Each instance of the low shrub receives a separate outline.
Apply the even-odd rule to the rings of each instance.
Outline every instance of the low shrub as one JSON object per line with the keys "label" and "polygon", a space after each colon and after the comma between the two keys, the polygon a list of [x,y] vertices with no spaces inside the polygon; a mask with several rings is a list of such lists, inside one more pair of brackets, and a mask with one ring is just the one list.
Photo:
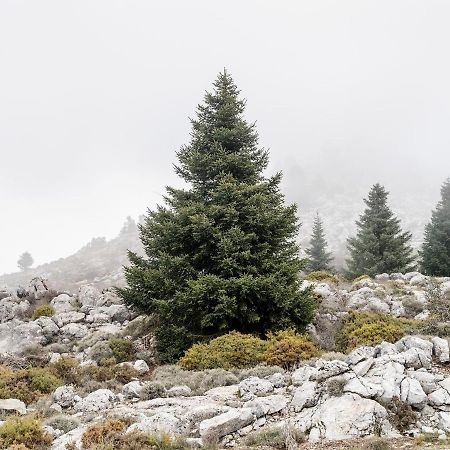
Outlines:
{"label": "low shrub", "polygon": [[388,314],[381,314],[365,312],[350,311],[348,315],[343,318],[342,326],[336,337],[336,342],[338,349],[345,352],[349,352],[354,348],[363,345],[379,345],[382,341],[395,342],[404,336],[410,330],[416,327],[416,323],[409,319],[396,318]]}
{"label": "low shrub", "polygon": [[384,438],[378,437],[376,438],[372,438],[370,439],[363,445],[362,450],[391,450],[392,448],[391,442]]}
{"label": "low shrub", "polygon": [[5,423],[0,426],[0,448],[5,449],[13,445],[19,446],[21,445],[34,450],[42,450],[50,448],[52,440],[51,436],[42,430],[42,421],[33,416],[29,416],[13,416],[7,419]]}
{"label": "low shrub", "polygon": [[[175,365],[166,365],[158,367],[154,372],[152,381],[161,383],[167,390],[175,386],[186,385],[192,390],[195,395],[201,395],[208,390],[216,387],[237,384],[241,378],[229,371],[220,368],[201,371],[185,370]],[[236,369],[237,374],[240,371]]]}
{"label": "low shrub", "polygon": [[51,317],[55,314],[55,310],[52,306],[48,304],[44,304],[37,307],[35,309],[32,315],[32,320],[35,320],[43,316]]}
{"label": "low shrub", "polygon": [[410,318],[414,318],[417,314],[421,313],[424,309],[424,307],[422,303],[414,296],[408,296],[402,300],[402,303],[404,307],[405,311],[405,315]]}
{"label": "low shrub", "polygon": [[371,278],[370,276],[366,274],[363,274],[357,277],[352,280],[352,283],[358,283],[358,282],[366,279],[371,280]]}
{"label": "low shrub", "polygon": [[268,344],[266,352],[264,354],[264,361],[268,364],[281,366],[287,368],[291,368],[300,361],[309,359],[318,355],[319,351],[311,339],[311,338],[306,335],[299,335],[292,329],[287,329],[289,330],[280,331],[274,334],[270,333],[268,335]]}
{"label": "low shrub", "polygon": [[116,359],[117,363],[128,361],[132,359],[134,355],[134,351],[133,344],[130,340],[116,338],[109,341],[109,345],[111,349],[113,357]]}
{"label": "low shrub", "polygon": [[443,292],[441,285],[435,278],[431,278],[428,282],[425,288],[425,295],[427,303],[427,307],[429,310],[431,315],[434,320],[442,322],[450,322],[450,293]]}
{"label": "low shrub", "polygon": [[339,279],[334,275],[328,272],[324,271],[316,271],[308,274],[304,276],[304,280],[305,280],[317,283],[327,282],[328,283],[339,284]]}
{"label": "low shrub", "polygon": [[108,419],[106,421],[90,425],[83,434],[81,439],[82,447],[85,449],[98,449],[100,445],[106,446],[109,445],[113,445],[117,437],[127,428],[128,424],[124,421],[117,419]]}
{"label": "low shrub", "polygon": [[166,390],[163,384],[157,381],[149,381],[144,384],[140,392],[140,398],[143,400],[151,400],[157,398],[161,398],[166,396]]}
{"label": "low shrub", "polygon": [[298,445],[305,441],[305,435],[295,430],[294,428],[286,426],[283,427],[279,426],[269,426],[249,433],[243,440],[244,445],[250,447],[277,449],[281,449],[282,450],[290,448],[289,441]]}
{"label": "low shrub", "polygon": [[186,450],[191,448],[183,438],[173,438],[165,433],[160,433],[153,435],[137,431],[124,433],[130,422],[119,419],[108,419],[108,420],[89,426],[83,435],[81,440],[83,449],[90,450]]}
{"label": "low shrub", "polygon": [[344,377],[336,377],[328,380],[327,379],[326,388],[327,392],[330,396],[337,397],[342,396],[344,393],[344,388],[347,382]]}
{"label": "low shrub", "polygon": [[56,361],[48,365],[49,370],[50,370],[58,377],[63,380],[65,384],[76,384],[79,379],[79,375],[78,371],[79,367],[79,362],[76,358],[62,357]]}
{"label": "low shrub", "polygon": [[388,412],[390,422],[402,433],[408,430],[410,427],[415,425],[417,421],[417,414],[407,402],[403,401],[397,397],[393,397],[391,401],[379,402],[385,407]]}
{"label": "low shrub", "polygon": [[180,360],[179,364],[183,369],[192,370],[198,370],[218,368],[230,369],[233,368],[244,368],[254,366],[258,364],[264,360],[264,353],[267,348],[267,342],[255,336],[248,334],[242,334],[238,332],[232,332],[214,339],[207,343],[198,343],[193,345]]}
{"label": "low shrub", "polygon": [[57,430],[64,431],[62,432],[67,433],[78,427],[80,425],[80,421],[72,416],[60,415],[55,416],[51,417],[45,421],[45,424]]}
{"label": "low shrub", "polygon": [[16,371],[0,365],[0,398],[4,399],[9,398],[15,398],[21,400],[28,405],[41,396],[50,393],[63,384],[62,380],[57,377],[47,368],[39,368],[21,369]]}

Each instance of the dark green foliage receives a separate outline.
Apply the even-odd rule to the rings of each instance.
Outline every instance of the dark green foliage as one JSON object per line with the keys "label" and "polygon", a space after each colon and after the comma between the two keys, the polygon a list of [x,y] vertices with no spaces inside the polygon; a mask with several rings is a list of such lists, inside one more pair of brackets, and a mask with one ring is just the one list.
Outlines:
{"label": "dark green foliage", "polygon": [[112,352],[113,356],[118,363],[128,361],[132,359],[134,355],[134,351],[133,344],[130,340],[115,338],[109,341],[109,346]]}
{"label": "dark green foliage", "polygon": [[315,218],[311,237],[310,246],[306,251],[308,258],[306,269],[308,272],[329,271],[331,268],[330,263],[333,259],[331,253],[327,251],[327,244],[322,221],[318,213]]}
{"label": "dark green foliage", "polygon": [[301,329],[310,322],[313,312],[313,302],[310,290],[301,291],[298,273],[303,267],[295,240],[298,227],[295,205],[284,207],[284,197],[279,189],[281,173],[267,179],[262,173],[268,163],[268,152],[258,147],[257,133],[253,124],[248,124],[243,118],[245,102],[239,98],[239,92],[228,73],[223,72],[214,83],[214,92],[206,94],[204,104],[198,107],[197,118],[192,121],[191,142],[178,152],[179,163],[175,170],[189,185],[188,189],[168,188],[164,206],[149,212],[140,230],[146,258],[129,253],[131,265],[126,268],[127,288],[119,290],[120,295],[129,304],[144,312],[158,314],[161,326],[157,335],[161,358],[166,361],[175,361],[191,343],[234,330],[263,335],[270,330],[293,326]]}
{"label": "dark green foliage", "polygon": [[423,272],[428,275],[437,276],[450,276],[450,178],[441,187],[441,199],[437,205],[436,209],[432,213],[431,221],[426,225],[425,232],[424,241],[421,253],[421,264]]}
{"label": "dark green foliage", "polygon": [[348,267],[348,276],[356,277],[362,274],[367,274],[371,276],[382,273],[405,272],[413,270],[414,257],[412,248],[409,244],[412,236],[410,232],[402,232],[399,219],[395,217],[387,203],[388,192],[378,182],[372,188],[368,196],[364,201],[367,207],[356,223],[358,228],[356,236],[348,239],[348,247],[351,258],[347,261]]}

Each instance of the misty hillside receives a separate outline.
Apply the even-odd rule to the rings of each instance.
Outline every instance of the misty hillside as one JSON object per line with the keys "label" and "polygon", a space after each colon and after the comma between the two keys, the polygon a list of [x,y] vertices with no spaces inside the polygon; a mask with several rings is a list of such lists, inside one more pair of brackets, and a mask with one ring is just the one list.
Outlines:
{"label": "misty hillside", "polygon": [[17,272],[0,276],[0,285],[15,286],[25,286],[31,278],[37,276],[50,279],[55,288],[74,291],[82,284],[93,284],[100,288],[119,284],[122,279],[122,266],[127,263],[127,251],[129,250],[140,253],[140,245],[137,224],[129,217],[118,235],[118,236],[108,241],[103,237],[94,238],[86,245],[74,254],[68,257],[44,264],[24,272]]}
{"label": "misty hillside", "polygon": [[[81,284],[92,284],[102,288],[120,284],[123,279],[122,272],[122,267],[128,263],[127,250],[141,252],[138,228],[134,221],[128,219],[117,237],[108,241],[102,237],[94,238],[86,245],[71,256],[41,265],[26,272],[17,272],[0,276],[0,285],[4,284],[10,286],[26,285],[31,277],[38,276],[50,279],[57,289],[76,290]],[[302,199],[298,200],[300,217],[302,224],[299,237],[301,245],[303,249],[308,246],[314,216],[317,210],[323,219],[329,247],[334,256],[334,264],[337,270],[341,270],[345,265],[347,237],[355,231],[355,221],[363,210],[364,206],[362,199],[364,192],[359,197],[355,195],[351,196],[346,194],[322,195],[314,199],[314,204]],[[420,198],[415,197],[405,198],[400,202],[393,198],[391,203],[394,210],[402,221],[403,228],[413,233],[413,248],[418,248],[422,240],[423,230],[436,201],[427,194]],[[291,192],[288,198],[294,197]]]}

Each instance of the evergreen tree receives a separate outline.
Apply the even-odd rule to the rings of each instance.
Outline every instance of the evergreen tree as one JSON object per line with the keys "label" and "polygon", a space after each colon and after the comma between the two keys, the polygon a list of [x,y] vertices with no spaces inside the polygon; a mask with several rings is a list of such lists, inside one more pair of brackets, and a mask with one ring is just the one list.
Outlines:
{"label": "evergreen tree", "polygon": [[318,213],[316,215],[313,226],[313,229],[311,237],[310,246],[306,251],[308,256],[307,269],[308,272],[319,271],[329,271],[331,268],[330,263],[333,259],[331,253],[327,251],[327,244],[323,227],[323,223]]}
{"label": "evergreen tree", "polygon": [[394,216],[387,203],[388,192],[379,184],[375,184],[364,201],[367,207],[357,222],[357,235],[348,240],[348,247],[350,254],[350,258],[347,262],[349,275],[354,277],[364,274],[372,276],[381,273],[404,272],[413,270],[413,250],[409,244],[412,236],[410,232],[402,232],[399,219]]}
{"label": "evergreen tree", "polygon": [[147,257],[141,257],[129,252],[131,265],[125,269],[128,287],[118,291],[127,303],[147,313],[154,313],[158,320],[157,347],[163,360],[172,361],[181,356],[184,350],[194,342],[234,330],[262,335],[270,330],[289,327],[303,328],[312,320],[314,302],[310,290],[302,290],[298,275],[304,264],[299,258],[295,237],[299,227],[296,215],[296,205],[284,206],[284,197],[279,189],[281,173],[267,179],[262,173],[268,163],[268,151],[259,148],[255,126],[246,122],[243,117],[245,101],[239,98],[239,92],[229,74],[225,71],[215,80],[213,93],[206,93],[204,103],[198,107],[197,118],[192,121],[191,142],[177,153],[179,162],[175,170],[190,186],[186,189],[167,188],[165,205],[149,212],[140,228],[141,239]]}
{"label": "evergreen tree", "polygon": [[425,237],[421,253],[420,253],[422,270],[428,275],[437,276],[450,276],[450,179],[447,179],[441,187],[441,199],[437,205],[436,209],[432,213],[431,221],[426,225],[425,232]]}
{"label": "evergreen tree", "polygon": [[20,257],[17,263],[18,266],[21,271],[25,271],[27,270],[33,265],[34,261],[30,253],[28,252],[24,252]]}

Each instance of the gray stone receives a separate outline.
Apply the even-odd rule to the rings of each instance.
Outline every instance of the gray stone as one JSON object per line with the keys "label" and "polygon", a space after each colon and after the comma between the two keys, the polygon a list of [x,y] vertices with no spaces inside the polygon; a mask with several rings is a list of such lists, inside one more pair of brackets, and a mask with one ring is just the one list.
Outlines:
{"label": "gray stone", "polygon": [[54,402],[61,406],[65,408],[73,406],[75,402],[74,398],[76,394],[74,387],[69,385],[59,386],[53,393],[53,398]]}
{"label": "gray stone", "polygon": [[306,381],[299,387],[295,389],[293,398],[291,403],[291,407],[294,411],[298,412],[302,411],[306,407],[311,407],[316,405],[318,400],[318,395],[316,392],[317,387],[317,383],[312,381]]}
{"label": "gray stone", "polygon": [[257,396],[262,396],[267,395],[273,392],[274,388],[273,384],[270,381],[256,377],[250,377],[245,379],[239,383],[239,390],[242,400],[245,401],[250,400]]}
{"label": "gray stone", "polygon": [[125,398],[139,398],[142,391],[143,387],[142,383],[139,381],[131,381],[123,386],[122,389],[122,394],[123,394]]}
{"label": "gray stone", "polygon": [[149,417],[144,417],[138,422],[131,425],[126,432],[129,433],[135,431],[139,431],[150,434],[159,433],[167,433],[173,435],[179,435],[184,434],[187,430],[186,425],[183,421],[172,414],[165,412],[159,412]]}
{"label": "gray stone", "polygon": [[56,314],[71,312],[76,310],[77,306],[77,302],[75,298],[70,296],[67,294],[61,294],[51,300],[50,304],[54,309]]}
{"label": "gray stone", "polygon": [[111,391],[107,389],[99,389],[89,394],[75,405],[76,410],[84,413],[91,412],[103,411],[111,407],[116,398],[115,394]]}
{"label": "gray stone", "polygon": [[201,422],[199,426],[200,437],[205,441],[212,441],[217,440],[229,434],[233,433],[250,424],[256,419],[250,408],[241,408],[239,409],[232,409],[225,413],[219,415],[210,419],[207,419]]}
{"label": "gray stone", "polygon": [[447,340],[439,337],[432,337],[431,341],[433,345],[433,354],[438,358],[440,362],[444,363],[449,361],[450,360],[449,349],[449,345]]}
{"label": "gray stone", "polygon": [[63,327],[63,326],[71,323],[75,323],[82,322],[85,318],[85,314],[80,312],[72,311],[70,312],[60,313],[53,316],[53,320],[59,328]]}
{"label": "gray stone", "polygon": [[180,385],[182,386],[175,386],[171,388],[167,391],[167,396],[170,397],[190,397],[192,394],[192,389],[185,385]]}
{"label": "gray stone", "polygon": [[22,415],[26,415],[27,411],[25,403],[17,399],[0,399],[0,411],[13,411],[17,412]]}

